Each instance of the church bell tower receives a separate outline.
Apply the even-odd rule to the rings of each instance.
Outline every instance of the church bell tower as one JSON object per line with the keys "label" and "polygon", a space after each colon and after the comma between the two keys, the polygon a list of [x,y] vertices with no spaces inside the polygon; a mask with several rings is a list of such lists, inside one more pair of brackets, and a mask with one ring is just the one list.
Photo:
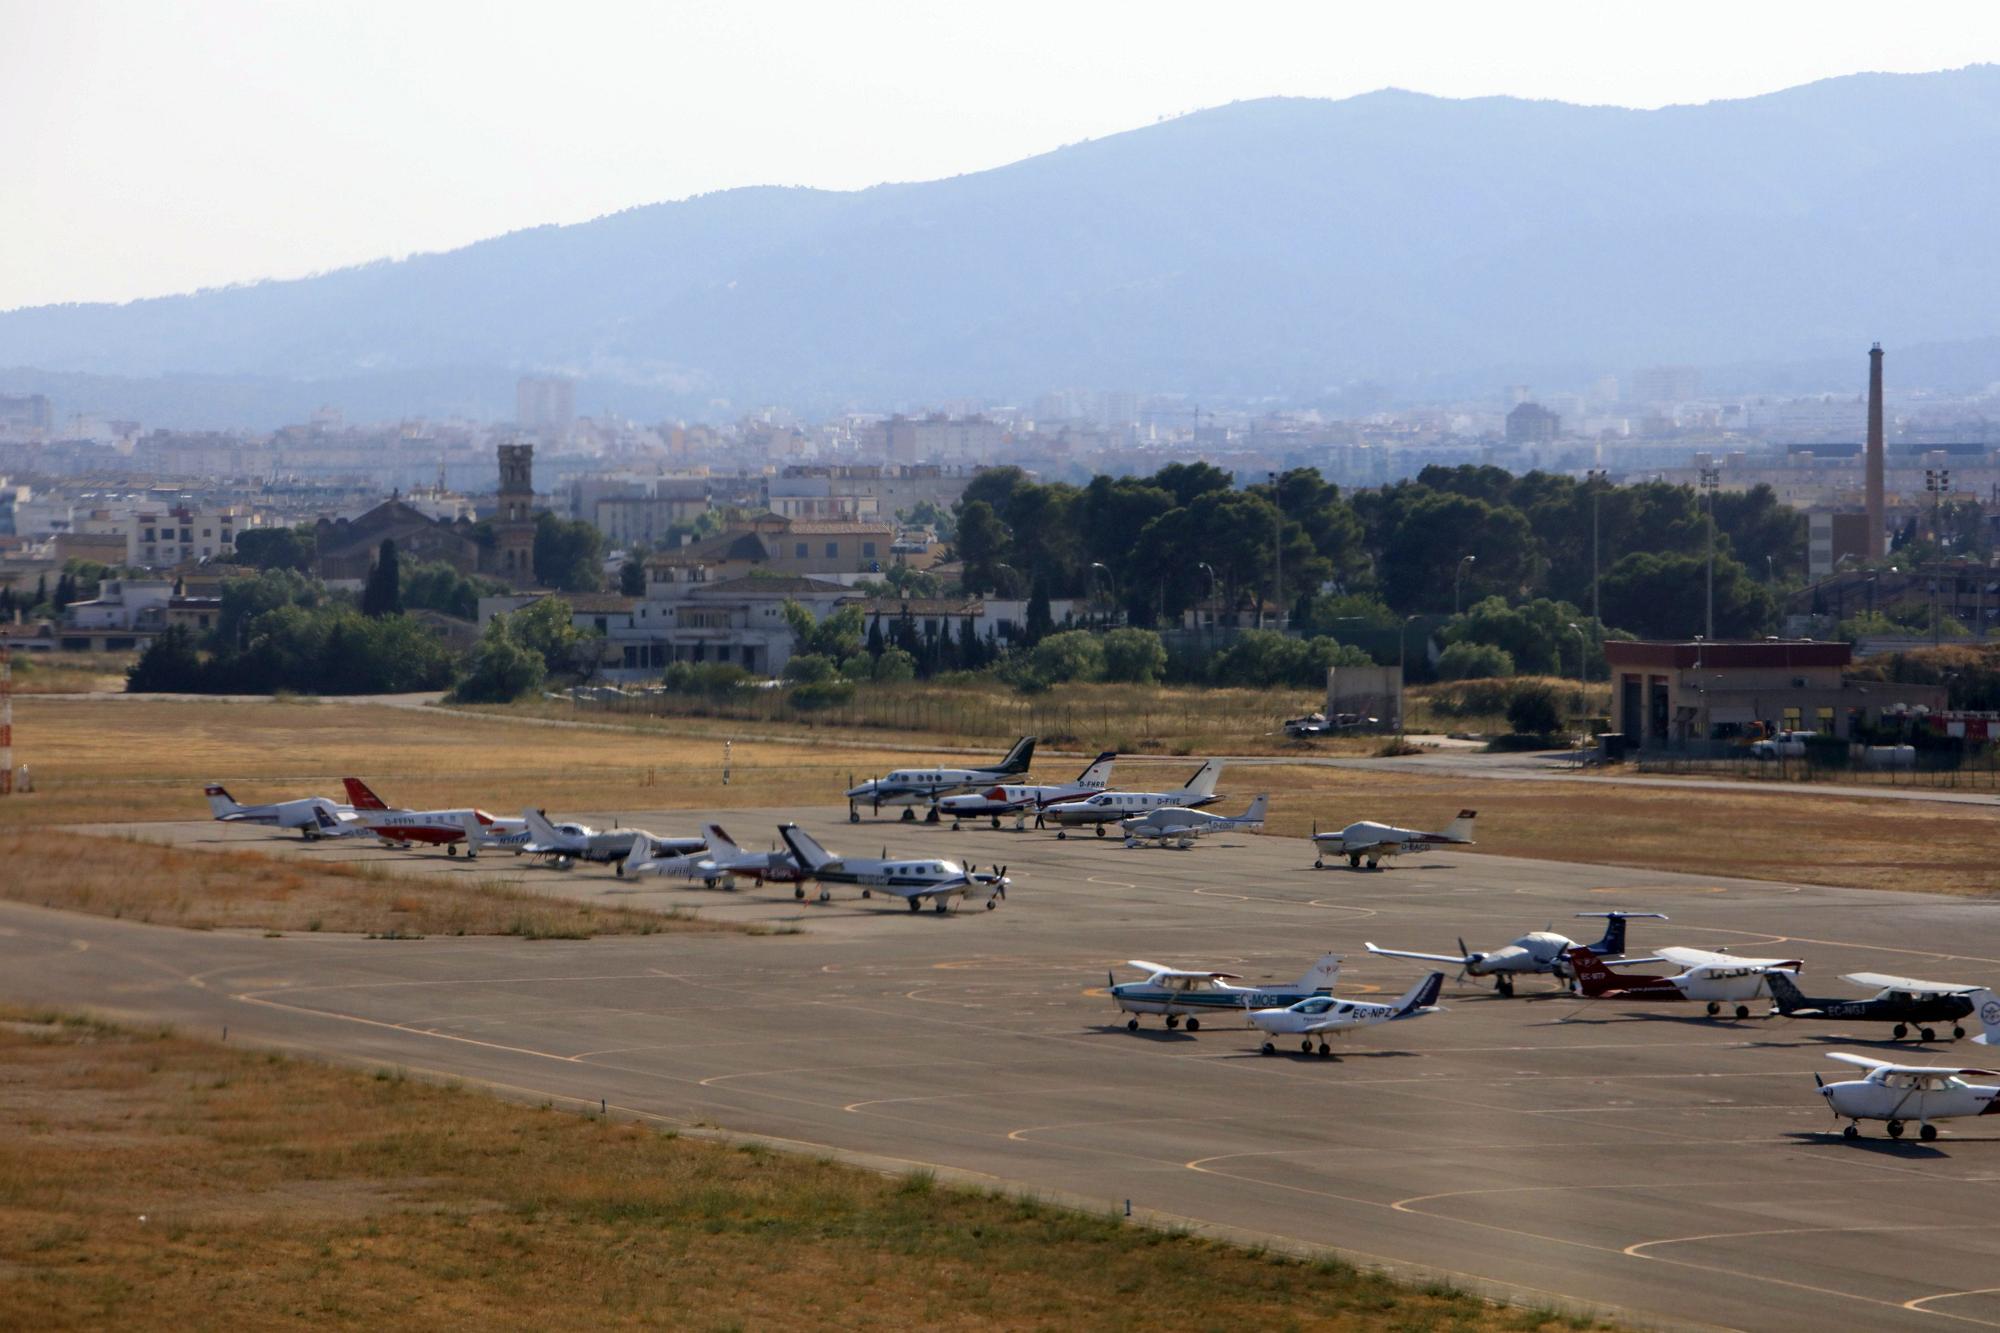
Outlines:
{"label": "church bell tower", "polygon": [[534,492],[532,474],[534,447],[528,444],[503,444],[498,446],[499,506],[492,526],[495,534],[495,573],[516,586],[531,586],[534,582],[533,555],[535,528]]}

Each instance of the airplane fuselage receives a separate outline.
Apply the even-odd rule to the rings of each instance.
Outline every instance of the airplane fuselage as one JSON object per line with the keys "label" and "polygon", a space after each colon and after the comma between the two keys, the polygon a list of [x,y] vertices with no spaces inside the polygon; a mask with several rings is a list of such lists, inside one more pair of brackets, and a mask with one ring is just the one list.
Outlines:
{"label": "airplane fuselage", "polygon": [[1848,1120],[1924,1121],[2000,1114],[2000,1087],[1971,1084],[1954,1077],[1930,1078],[1891,1075],[1823,1084],[1820,1091],[1835,1114]]}

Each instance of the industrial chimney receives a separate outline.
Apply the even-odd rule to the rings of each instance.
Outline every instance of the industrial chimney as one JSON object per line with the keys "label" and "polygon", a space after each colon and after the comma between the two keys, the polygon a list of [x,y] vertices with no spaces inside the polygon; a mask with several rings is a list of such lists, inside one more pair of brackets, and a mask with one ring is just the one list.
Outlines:
{"label": "industrial chimney", "polygon": [[1886,522],[1884,484],[1885,450],[1883,404],[1883,349],[1879,342],[1872,345],[1870,356],[1866,457],[1866,515],[1868,524],[1867,553],[1870,558],[1880,557],[1886,550]]}

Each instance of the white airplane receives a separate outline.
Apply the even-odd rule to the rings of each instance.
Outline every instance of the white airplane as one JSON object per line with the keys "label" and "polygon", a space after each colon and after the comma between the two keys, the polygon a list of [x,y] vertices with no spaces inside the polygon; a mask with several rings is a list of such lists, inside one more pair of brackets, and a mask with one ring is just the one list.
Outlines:
{"label": "white airplane", "polygon": [[1126,1023],[1128,1030],[1138,1030],[1140,1014],[1163,1014],[1167,1028],[1177,1028],[1185,1014],[1187,1031],[1199,1031],[1201,1014],[1281,1007],[1315,996],[1329,996],[1339,977],[1342,956],[1330,953],[1321,957],[1294,983],[1260,987],[1236,985],[1239,975],[1223,971],[1178,969],[1142,960],[1131,960],[1128,965],[1148,973],[1144,981],[1116,983],[1107,972],[1107,992],[1120,1012],[1136,1015]]}
{"label": "white airplane", "polygon": [[[800,870],[800,877],[820,882],[819,902],[830,900],[829,884],[851,884],[861,887],[861,896],[868,899],[876,889],[904,899],[913,913],[928,899],[937,913],[945,913],[957,899],[978,897],[990,912],[1005,895],[1009,882],[1002,866],[983,874],[948,859],[889,858],[869,859],[843,857],[830,852],[795,824],[785,823],[778,828]],[[805,898],[803,882],[795,890],[795,898]]]}
{"label": "white airplane", "polygon": [[1312,1053],[1317,1038],[1317,1053],[1324,1058],[1332,1053],[1327,1037],[1362,1027],[1445,1012],[1435,1005],[1443,980],[1443,972],[1432,971],[1399,999],[1390,1003],[1370,1003],[1328,996],[1310,998],[1284,1008],[1257,1009],[1250,1014],[1251,1023],[1267,1035],[1260,1052],[1265,1055],[1276,1054],[1275,1037],[1300,1037],[1302,1053]]}
{"label": "white airplane", "polygon": [[1105,825],[1168,806],[1194,809],[1211,804],[1219,798],[1215,789],[1225,762],[1217,759],[1206,761],[1180,790],[1168,792],[1103,791],[1081,800],[1067,801],[1051,807],[1048,812],[1059,824],[1058,839],[1066,839],[1070,828],[1094,826],[1099,837],[1105,836]]}
{"label": "white airplane", "polygon": [[781,851],[751,852],[740,848],[719,824],[704,825],[705,854],[675,849],[658,842],[626,862],[623,873],[698,879],[711,888],[719,884],[732,889],[734,877],[752,878],[760,886],[766,881],[791,882],[800,879],[798,868],[789,853]]}
{"label": "white airplane", "polygon": [[569,869],[577,860],[613,864],[621,876],[625,873],[625,863],[635,855],[657,856],[698,853],[707,849],[703,838],[663,838],[640,829],[598,830],[577,822],[552,823],[540,810],[528,809],[522,814],[529,838],[515,849],[518,854],[549,858],[558,869]]}
{"label": "white airplane", "polygon": [[514,847],[525,843],[529,837],[525,820],[498,818],[477,808],[418,811],[390,808],[359,779],[349,778],[343,779],[360,825],[386,843],[402,847],[414,843],[443,846],[447,855],[457,855],[459,843],[465,844],[468,858],[475,858],[482,846]]}
{"label": "white airplane", "polygon": [[1221,816],[1186,807],[1166,806],[1120,821],[1126,848],[1136,848],[1149,841],[1163,847],[1170,845],[1183,850],[1191,848],[1198,837],[1219,833],[1242,831],[1257,832],[1262,830],[1268,802],[1267,794],[1259,794],[1252,801],[1244,814],[1236,817]]}
{"label": "white airplane", "polygon": [[946,796],[936,803],[941,814],[952,817],[954,830],[966,818],[990,817],[993,828],[999,828],[1002,815],[1017,815],[1017,827],[1024,822],[1026,812],[1089,796],[1105,789],[1111,780],[1116,756],[1116,751],[1106,751],[1099,754],[1072,783],[1051,785],[1014,785],[1002,783],[980,792]]}
{"label": "white airplane", "polygon": [[[1934,1121],[2000,1114],[2000,1085],[1967,1083],[1969,1077],[2000,1078],[2000,1071],[1981,1068],[1897,1064],[1847,1052],[1829,1052],[1829,1058],[1867,1069],[1865,1077],[1829,1083],[1815,1074],[1818,1089],[1834,1116],[1849,1120],[1842,1133],[1846,1139],[1858,1139],[1860,1120],[1882,1120],[1890,1138],[1901,1138],[1908,1120],[1918,1121],[1920,1139],[1930,1142],[1938,1136]],[[1987,1036],[1995,1035],[1995,1027],[1989,1024]],[[1992,1003],[1991,991],[1981,993]]]}
{"label": "white airplane", "polygon": [[310,797],[252,806],[240,805],[220,783],[209,783],[204,790],[213,818],[219,822],[248,824],[298,830],[304,839],[310,841],[364,831],[352,806],[340,804],[324,797]]}
{"label": "white airplane", "polygon": [[[933,803],[932,823],[938,818],[934,803],[942,796],[1027,774],[1036,744],[1035,736],[1021,737],[998,764],[979,768],[935,768],[898,770],[851,787],[845,794],[850,806],[850,822],[859,822],[858,802],[870,804],[877,815],[884,804],[911,806],[920,803]],[[915,819],[914,809],[905,809],[904,821]]]}
{"label": "white airplane", "polygon": [[[1607,962],[1584,948],[1572,949],[1566,957],[1576,981],[1576,992],[1581,998],[1635,1001],[1705,1001],[1708,1016],[1717,1016],[1726,1002],[1734,1003],[1734,1017],[1741,1019],[1751,1016],[1745,1001],[1768,995],[1766,975],[1774,970],[1796,974],[1804,966],[1799,959],[1752,959],[1691,948],[1660,949],[1657,958],[1637,958]],[[1674,976],[1613,973],[1610,966],[1631,966],[1659,960],[1671,961],[1685,970]]]}
{"label": "white airplane", "polygon": [[1631,919],[1669,919],[1661,913],[1612,910],[1574,913],[1578,918],[1603,918],[1608,921],[1602,938],[1586,946],[1550,929],[1524,935],[1509,944],[1490,951],[1469,951],[1461,938],[1459,956],[1386,949],[1367,942],[1367,950],[1375,955],[1457,965],[1461,976],[1493,977],[1498,995],[1512,996],[1515,976],[1545,974],[1567,980],[1569,972],[1564,955],[1580,946],[1605,959],[1626,953],[1626,922]]}
{"label": "white airplane", "polygon": [[1336,832],[1312,834],[1316,855],[1314,868],[1323,868],[1326,855],[1346,856],[1351,867],[1357,868],[1365,857],[1370,869],[1379,869],[1382,858],[1395,855],[1426,852],[1437,846],[1472,846],[1476,810],[1460,810],[1457,817],[1441,832],[1429,832],[1392,826],[1370,821],[1353,823]]}

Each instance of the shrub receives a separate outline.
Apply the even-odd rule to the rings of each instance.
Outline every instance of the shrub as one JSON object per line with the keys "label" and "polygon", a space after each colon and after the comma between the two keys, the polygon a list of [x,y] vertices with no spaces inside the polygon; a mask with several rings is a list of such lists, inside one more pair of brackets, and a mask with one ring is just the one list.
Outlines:
{"label": "shrub", "polygon": [[1437,676],[1443,680],[1491,679],[1512,676],[1515,670],[1514,659],[1506,650],[1488,643],[1461,641],[1449,645],[1440,655],[1436,665]]}
{"label": "shrub", "polygon": [[715,663],[675,662],[665,669],[661,687],[673,693],[722,697],[750,687],[751,675],[743,668],[733,664]]}
{"label": "shrub", "polygon": [[812,711],[845,703],[852,699],[856,688],[852,681],[835,676],[820,680],[795,684],[789,690],[789,700],[794,708],[804,711]]}
{"label": "shrub", "polygon": [[841,679],[840,669],[830,656],[812,653],[793,655],[787,662],[783,672],[783,679],[794,684],[809,685],[825,683]]}
{"label": "shrub", "polygon": [[471,655],[467,675],[456,687],[453,697],[460,702],[479,703],[507,703],[540,686],[546,674],[541,656],[517,642],[510,630],[508,616],[493,617]]}
{"label": "shrub", "polygon": [[1031,654],[1032,665],[1037,674],[1052,683],[1096,679],[1104,674],[1106,658],[1104,646],[1096,635],[1084,630],[1071,630],[1049,635],[1036,643]]}
{"label": "shrub", "polygon": [[916,674],[916,662],[912,654],[900,648],[888,648],[874,661],[872,671],[873,679],[879,682],[901,682],[913,680]]}
{"label": "shrub", "polygon": [[1154,631],[1123,627],[1103,635],[1101,647],[1104,661],[1103,674],[1106,680],[1146,684],[1157,683],[1166,666],[1167,655],[1160,635]]}
{"label": "shrub", "polygon": [[1557,732],[1562,723],[1554,689],[1544,684],[1536,683],[1517,688],[1507,706],[1507,718],[1515,734],[1549,735]]}

